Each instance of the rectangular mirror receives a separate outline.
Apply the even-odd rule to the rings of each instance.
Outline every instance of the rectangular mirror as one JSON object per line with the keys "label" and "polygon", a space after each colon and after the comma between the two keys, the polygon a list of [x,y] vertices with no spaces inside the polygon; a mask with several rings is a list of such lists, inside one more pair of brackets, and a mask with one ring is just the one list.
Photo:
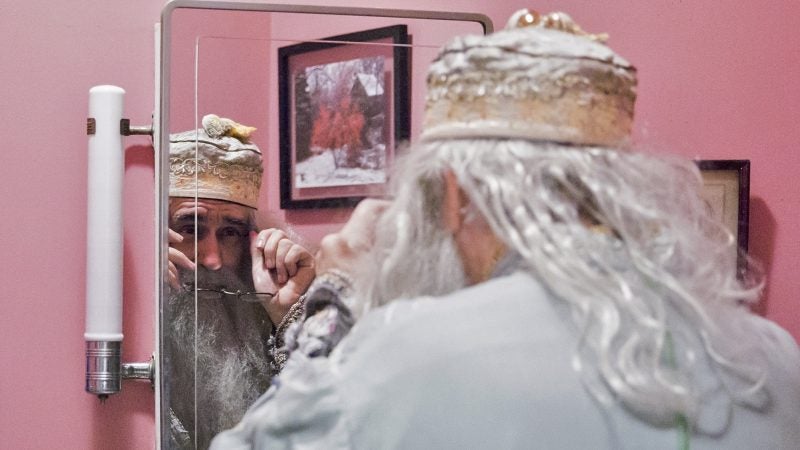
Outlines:
{"label": "rectangular mirror", "polygon": [[[339,228],[360,198],[382,195],[392,160],[403,151],[403,142],[419,135],[424,105],[426,70],[441,46],[453,36],[491,32],[491,23],[484,15],[325,7],[184,1],[168,3],[162,15],[159,198],[160,257],[159,380],[159,421],[162,448],[206,448],[215,433],[236,424],[248,406],[267,389],[279,365],[274,354],[276,325],[260,303],[268,293],[254,294],[250,251],[251,232],[276,227],[313,254],[321,237]],[[204,128],[204,118],[224,128],[228,122],[207,117],[212,114],[256,129],[244,141],[210,137]],[[189,270],[178,252],[196,264]]]}

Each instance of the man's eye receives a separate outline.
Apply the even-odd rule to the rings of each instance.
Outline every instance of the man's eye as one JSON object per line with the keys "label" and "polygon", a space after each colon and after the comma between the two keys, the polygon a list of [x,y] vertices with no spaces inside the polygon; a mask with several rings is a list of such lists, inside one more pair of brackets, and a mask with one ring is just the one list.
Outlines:
{"label": "man's eye", "polygon": [[206,234],[206,229],[203,227],[196,227],[190,224],[188,225],[180,226],[176,231],[182,235],[186,237],[194,237],[196,232],[198,240],[202,240]]}
{"label": "man's eye", "polygon": [[221,237],[242,238],[248,235],[247,231],[243,228],[231,227],[225,227],[218,231],[218,235]]}
{"label": "man's eye", "polygon": [[195,227],[192,225],[187,225],[179,227],[176,231],[179,233],[183,235],[194,235],[195,231]]}

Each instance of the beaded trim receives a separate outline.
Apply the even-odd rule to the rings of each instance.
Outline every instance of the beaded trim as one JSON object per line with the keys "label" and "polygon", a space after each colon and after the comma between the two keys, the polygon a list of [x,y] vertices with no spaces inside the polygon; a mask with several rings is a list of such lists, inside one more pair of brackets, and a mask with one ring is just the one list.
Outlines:
{"label": "beaded trim", "polygon": [[279,324],[273,329],[274,333],[270,338],[268,343],[269,349],[268,351],[271,356],[270,365],[271,376],[276,375],[282,371],[289,357],[289,350],[285,344],[285,335],[288,328],[293,324],[300,321],[305,313],[305,304],[306,296],[302,295],[290,308]]}
{"label": "beaded trim", "polygon": [[317,275],[314,281],[310,287],[308,292],[313,292],[318,289],[325,288],[333,292],[340,298],[345,298],[350,296],[353,291],[353,279],[345,272],[338,269],[329,269],[321,274]]}

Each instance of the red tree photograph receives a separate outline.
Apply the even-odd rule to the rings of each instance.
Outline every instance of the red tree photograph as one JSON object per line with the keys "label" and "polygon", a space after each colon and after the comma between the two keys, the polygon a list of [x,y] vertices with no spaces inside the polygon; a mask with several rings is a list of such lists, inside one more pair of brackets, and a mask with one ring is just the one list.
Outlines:
{"label": "red tree photograph", "polygon": [[295,184],[298,188],[381,183],[386,181],[385,167],[387,126],[386,115],[386,100],[384,82],[384,56],[355,59],[308,67],[297,74],[294,80],[296,155]]}

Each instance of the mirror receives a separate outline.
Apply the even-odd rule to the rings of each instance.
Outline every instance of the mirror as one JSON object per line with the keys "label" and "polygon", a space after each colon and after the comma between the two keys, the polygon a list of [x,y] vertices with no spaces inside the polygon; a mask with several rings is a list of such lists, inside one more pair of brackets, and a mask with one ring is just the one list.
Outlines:
{"label": "mirror", "polygon": [[[491,22],[484,15],[364,9],[183,1],[168,3],[162,15],[159,163],[160,314],[159,321],[159,422],[162,448],[206,448],[215,433],[236,424],[246,409],[270,384],[270,375],[276,372],[273,350],[275,325],[259,302],[265,294],[231,295],[227,293],[255,292],[250,265],[250,229],[278,228],[313,254],[321,237],[340,228],[360,198],[382,195],[388,171],[394,158],[403,151],[400,143],[419,134],[427,68],[441,46],[454,35],[491,32]],[[247,140],[212,148],[198,132],[209,113],[255,128]],[[206,152],[246,153],[244,168],[230,169],[228,159],[209,163]],[[204,177],[213,175],[237,185],[210,200]],[[196,271],[180,267],[171,280],[169,266],[177,250],[196,263]],[[170,158],[170,135],[185,148],[184,156]],[[169,199],[171,186],[180,178],[183,190]],[[253,165],[263,167],[260,187],[254,180]],[[181,235],[171,248],[168,228]]]}

